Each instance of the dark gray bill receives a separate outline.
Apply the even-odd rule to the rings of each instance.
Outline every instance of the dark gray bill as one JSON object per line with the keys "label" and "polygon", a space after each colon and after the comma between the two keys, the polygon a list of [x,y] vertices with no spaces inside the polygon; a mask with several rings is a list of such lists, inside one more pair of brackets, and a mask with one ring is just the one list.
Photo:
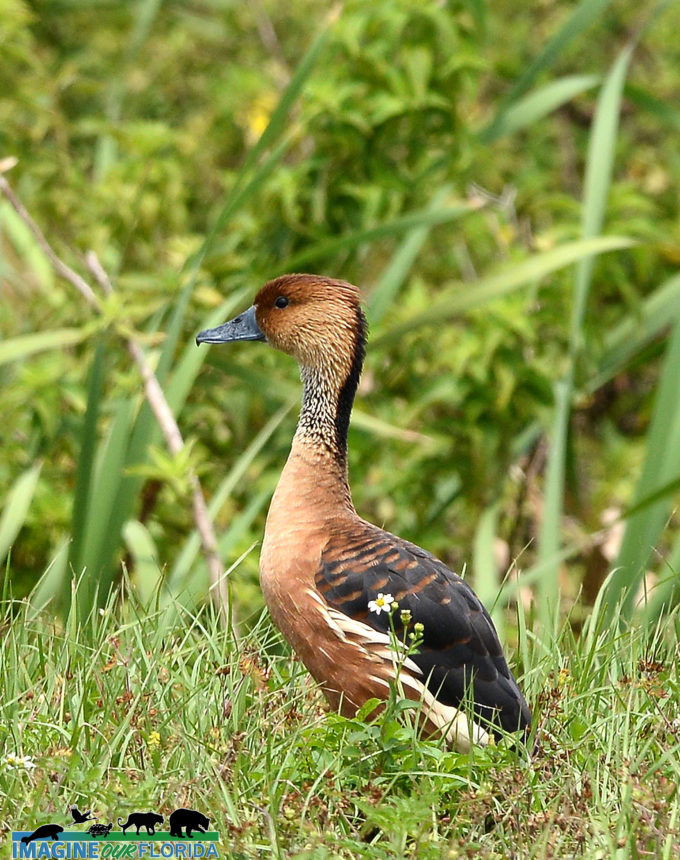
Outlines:
{"label": "dark gray bill", "polygon": [[215,344],[237,341],[266,341],[265,336],[258,326],[255,315],[255,307],[251,306],[248,310],[231,320],[218,327],[202,331],[197,335],[196,340],[197,345],[202,343]]}

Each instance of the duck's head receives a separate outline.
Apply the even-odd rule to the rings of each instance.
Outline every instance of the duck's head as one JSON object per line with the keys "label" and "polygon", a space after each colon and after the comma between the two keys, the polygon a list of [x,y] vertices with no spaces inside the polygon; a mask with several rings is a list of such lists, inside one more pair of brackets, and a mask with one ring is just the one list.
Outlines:
{"label": "duck's head", "polygon": [[358,375],[363,360],[366,332],[365,318],[361,309],[359,290],[349,283],[309,274],[292,274],[282,276],[265,284],[258,292],[252,306],[234,319],[216,328],[200,332],[196,339],[197,343],[216,344],[237,341],[265,341],[275,348],[294,356],[303,370],[319,370],[330,366],[341,383],[352,373]]}

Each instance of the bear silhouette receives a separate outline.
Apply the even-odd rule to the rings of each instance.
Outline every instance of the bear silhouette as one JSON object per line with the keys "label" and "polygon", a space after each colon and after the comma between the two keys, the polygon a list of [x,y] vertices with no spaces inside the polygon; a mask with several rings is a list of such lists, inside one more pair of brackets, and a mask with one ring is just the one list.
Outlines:
{"label": "bear silhouette", "polygon": [[124,825],[119,817],[118,824],[125,834],[127,828],[134,826],[138,835],[141,827],[146,828],[147,834],[155,834],[155,826],[162,824],[164,819],[162,815],[152,812],[136,812],[130,814],[126,823]]}
{"label": "bear silhouette", "polygon": [[179,808],[170,814],[169,818],[170,830],[170,836],[178,838],[182,838],[183,834],[181,829],[186,828],[186,838],[192,838],[192,831],[206,832],[209,826],[209,819],[197,810],[183,808]]}
{"label": "bear silhouette", "polygon": [[21,842],[27,844],[35,840],[42,839],[46,839],[50,838],[58,841],[58,834],[63,832],[64,828],[57,824],[46,824],[37,828],[37,829],[27,836],[22,837]]}

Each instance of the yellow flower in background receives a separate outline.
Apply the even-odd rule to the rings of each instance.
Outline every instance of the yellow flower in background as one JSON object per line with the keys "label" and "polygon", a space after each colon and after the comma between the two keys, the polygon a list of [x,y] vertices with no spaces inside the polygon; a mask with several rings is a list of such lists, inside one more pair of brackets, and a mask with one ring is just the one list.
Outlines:
{"label": "yellow flower in background", "polygon": [[254,144],[261,136],[268,124],[272,113],[276,105],[278,98],[276,93],[271,91],[259,93],[249,105],[245,111],[244,122],[246,136],[249,144]]}

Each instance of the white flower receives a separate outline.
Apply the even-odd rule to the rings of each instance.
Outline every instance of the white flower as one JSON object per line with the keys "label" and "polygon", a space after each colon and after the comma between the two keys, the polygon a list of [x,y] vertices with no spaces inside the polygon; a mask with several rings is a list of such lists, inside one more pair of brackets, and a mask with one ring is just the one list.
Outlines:
{"label": "white flower", "polygon": [[19,756],[11,754],[6,755],[5,764],[9,769],[26,770],[30,770],[36,767],[36,765],[30,756]]}
{"label": "white flower", "polygon": [[389,613],[393,607],[394,599],[392,595],[388,593],[389,594],[378,593],[377,598],[368,602],[368,608],[370,612],[374,612],[378,615],[383,611]]}

